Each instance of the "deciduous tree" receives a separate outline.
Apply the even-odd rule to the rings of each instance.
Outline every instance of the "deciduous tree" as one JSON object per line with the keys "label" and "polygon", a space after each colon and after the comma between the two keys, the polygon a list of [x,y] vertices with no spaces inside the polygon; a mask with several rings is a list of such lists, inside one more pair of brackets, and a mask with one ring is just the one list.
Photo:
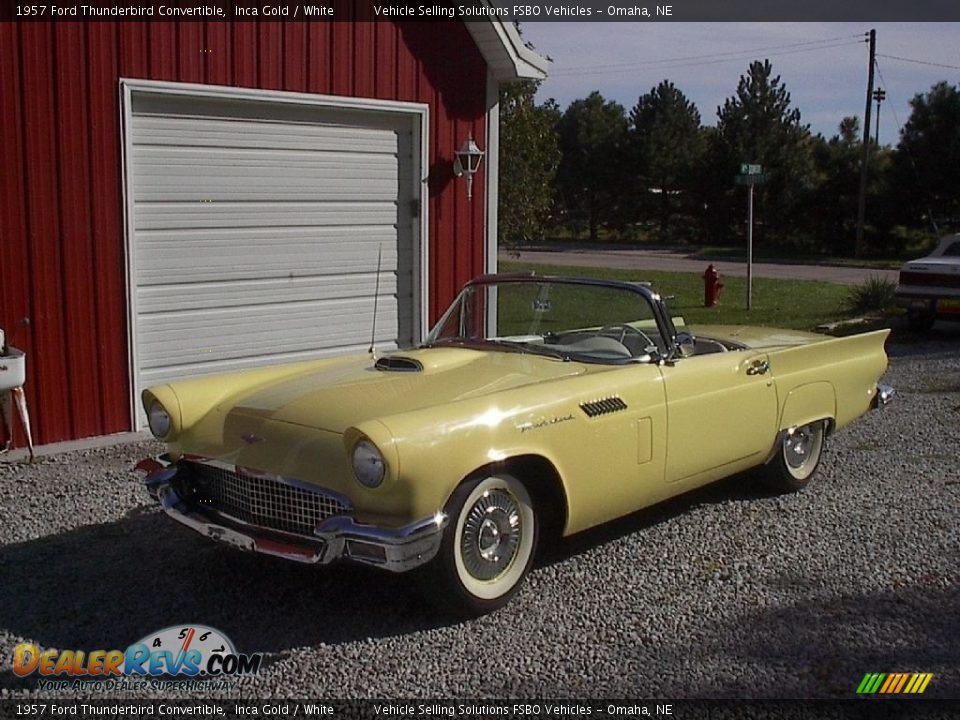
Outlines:
{"label": "deciduous tree", "polygon": [[941,81],[927,92],[915,95],[911,102],[911,114],[903,129],[894,157],[894,191],[902,221],[910,226],[934,228],[939,235],[960,229],[960,126],[960,88]]}
{"label": "deciduous tree", "polygon": [[556,173],[560,158],[556,127],[560,117],[559,109],[552,99],[538,106],[535,98],[539,83],[535,81],[525,81],[504,85],[500,94],[500,155],[498,227],[500,242],[503,247],[517,249],[521,244],[542,236],[554,202]]}

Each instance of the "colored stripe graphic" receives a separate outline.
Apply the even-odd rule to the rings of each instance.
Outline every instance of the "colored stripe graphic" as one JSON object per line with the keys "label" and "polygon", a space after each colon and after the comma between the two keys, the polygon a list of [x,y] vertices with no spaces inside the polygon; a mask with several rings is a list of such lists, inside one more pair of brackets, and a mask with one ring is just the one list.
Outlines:
{"label": "colored stripe graphic", "polygon": [[855,691],[859,694],[923,694],[933,677],[933,673],[866,673]]}
{"label": "colored stripe graphic", "polygon": [[880,687],[880,685],[886,677],[886,673],[868,673],[864,678],[857,692],[863,694],[875,694]]}

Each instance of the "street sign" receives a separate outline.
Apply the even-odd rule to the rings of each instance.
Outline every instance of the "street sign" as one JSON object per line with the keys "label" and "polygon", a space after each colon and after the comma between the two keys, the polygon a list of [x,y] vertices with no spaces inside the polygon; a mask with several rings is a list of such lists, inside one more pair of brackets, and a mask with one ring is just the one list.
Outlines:
{"label": "street sign", "polygon": [[736,185],[747,185],[751,186],[757,184],[764,183],[765,178],[762,165],[747,163],[741,163],[739,175],[736,176],[735,181]]}

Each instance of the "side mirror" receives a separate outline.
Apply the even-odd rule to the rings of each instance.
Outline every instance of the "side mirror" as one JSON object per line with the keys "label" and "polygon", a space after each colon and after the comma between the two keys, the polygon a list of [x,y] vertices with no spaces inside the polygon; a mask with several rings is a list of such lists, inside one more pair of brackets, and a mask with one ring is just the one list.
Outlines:
{"label": "side mirror", "polygon": [[689,333],[680,331],[675,337],[675,355],[679,358],[688,358],[695,354],[695,337]]}

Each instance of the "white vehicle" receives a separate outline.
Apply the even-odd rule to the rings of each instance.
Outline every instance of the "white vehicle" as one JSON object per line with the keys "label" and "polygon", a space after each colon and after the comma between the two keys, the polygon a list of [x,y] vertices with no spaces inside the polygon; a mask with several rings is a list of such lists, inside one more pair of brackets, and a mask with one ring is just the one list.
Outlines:
{"label": "white vehicle", "polygon": [[907,308],[909,323],[914,329],[928,331],[936,319],[951,319],[960,321],[960,233],[944,237],[931,255],[905,263],[900,271],[896,295],[900,304]]}

